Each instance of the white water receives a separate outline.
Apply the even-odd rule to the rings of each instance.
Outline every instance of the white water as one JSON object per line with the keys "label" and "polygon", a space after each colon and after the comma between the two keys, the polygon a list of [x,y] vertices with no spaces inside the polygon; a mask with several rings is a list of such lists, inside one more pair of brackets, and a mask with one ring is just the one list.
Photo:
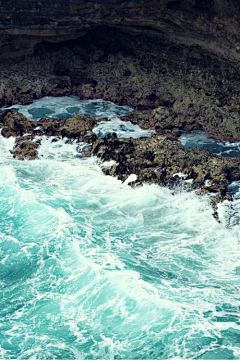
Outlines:
{"label": "white water", "polygon": [[8,155],[13,140],[0,138],[1,167],[0,178],[0,289],[0,358],[7,359],[231,359],[240,357],[240,304],[239,287],[240,283],[239,200],[238,184],[233,184],[236,200],[232,203],[225,203],[220,206],[221,225],[214,220],[208,197],[199,197],[194,193],[175,193],[163,187],[146,185],[134,189],[116,179],[102,174],[97,158],[78,159],[78,144],[70,144],[62,140],[53,144],[50,138],[44,139],[40,148],[40,160],[19,162]]}
{"label": "white water", "polygon": [[81,100],[76,96],[63,96],[61,97],[45,97],[39,100],[33,100],[33,103],[29,105],[19,105],[21,104],[14,105],[4,109],[11,109],[20,112],[30,120],[39,120],[42,118],[67,118],[72,117],[77,114],[83,114],[87,116],[95,116],[99,119],[100,118],[108,118],[112,116],[122,116],[128,114],[134,110],[127,106],[119,106],[113,103],[108,101],[98,100]]}
{"label": "white water", "polygon": [[130,138],[128,137],[136,138],[150,136],[155,132],[153,131],[142,130],[138,125],[134,125],[130,122],[123,121],[117,116],[123,116],[128,114],[134,110],[127,106],[119,106],[109,101],[97,100],[81,100],[76,96],[65,96],[61,97],[45,97],[39,100],[34,100],[32,104],[28,105],[14,105],[4,109],[11,109],[14,111],[20,112],[30,120],[39,120],[42,118],[63,119],[72,117],[77,114],[82,114],[86,116],[96,116],[98,119],[105,118],[109,119],[100,123],[93,131],[98,137],[105,137],[107,134],[115,132],[118,137],[125,138]]}
{"label": "white water", "polygon": [[121,120],[121,119],[112,117],[110,121],[103,121],[98,124],[98,126],[93,129],[93,133],[95,133],[99,138],[103,138],[107,135],[112,133],[115,132],[118,137],[121,138],[138,138],[143,137],[150,136],[155,132],[151,130],[144,130],[140,128],[137,124],[133,124],[130,122],[126,122]]}

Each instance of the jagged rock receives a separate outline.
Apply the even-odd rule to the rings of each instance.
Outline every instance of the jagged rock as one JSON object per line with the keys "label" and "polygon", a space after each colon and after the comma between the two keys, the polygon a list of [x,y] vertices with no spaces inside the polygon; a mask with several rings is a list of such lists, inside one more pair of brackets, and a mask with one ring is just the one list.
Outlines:
{"label": "jagged rock", "polygon": [[[41,141],[35,141],[35,136],[56,136],[64,138],[65,137],[69,139],[77,139],[78,142],[83,142],[91,143],[96,140],[96,136],[92,134],[88,134],[89,131],[93,129],[94,125],[98,122],[105,119],[96,120],[96,118],[91,116],[85,116],[80,114],[68,119],[42,119],[38,121],[34,121],[28,120],[25,116],[19,113],[8,110],[0,114],[0,127],[2,127],[1,134],[5,137],[9,137],[11,136],[16,137],[15,146],[11,152],[14,158],[21,160],[27,159],[32,160],[36,159],[38,155],[37,149]],[[85,151],[85,156],[87,156],[89,152]],[[57,141],[56,137],[53,141]]]}
{"label": "jagged rock", "polygon": [[34,99],[48,95],[55,96],[74,94],[86,99],[100,98],[131,106],[141,111],[157,109],[151,123],[162,131],[173,127],[191,129],[202,128],[217,139],[232,141],[240,141],[239,113],[240,109],[239,91],[240,87],[240,34],[239,30],[240,0],[145,0],[137,1],[93,0],[89,2],[81,0],[59,0],[56,4],[49,1],[11,0],[0,3],[0,55],[2,59],[0,66],[0,104],[5,105],[15,104],[19,101],[26,105]]}
{"label": "jagged rock", "polygon": [[[117,29],[111,29],[103,26],[96,29],[91,29],[81,38],[53,46],[48,44],[40,45],[33,54],[20,59],[2,60],[0,64],[0,103],[7,105],[20,101],[25,104],[46,95],[57,96],[69,94],[77,95],[84,99],[95,99],[100,98],[131,106],[139,111],[138,122],[143,112],[141,123],[143,127],[159,127],[159,129],[184,128],[189,129],[203,129],[215,138],[230,141],[240,141],[240,129],[239,125],[240,99],[239,95],[240,83],[240,65],[238,61],[232,62],[216,55],[197,46],[188,46],[171,43],[150,34],[130,34]],[[154,111],[144,125],[145,111]]]}
{"label": "jagged rock", "polygon": [[36,142],[31,141],[35,137],[31,136],[21,136],[23,137],[18,137],[16,140],[16,144],[14,148],[11,152],[14,158],[18,160],[22,160],[26,159],[31,160],[35,160],[37,157],[38,153],[37,149],[39,145],[41,142],[40,141]]}
{"label": "jagged rock", "polygon": [[103,139],[99,139],[93,144],[92,153],[100,157],[102,161],[108,161],[113,160],[117,163],[109,169],[104,169],[106,174],[116,176],[124,182],[130,174],[137,174],[137,179],[135,184],[145,182],[166,185],[173,187],[179,184],[184,184],[185,188],[200,190],[202,194],[213,194],[212,202],[215,207],[217,203],[226,199],[231,199],[231,196],[227,195],[227,186],[233,181],[240,180],[240,161],[210,154],[207,149],[199,148],[191,148],[186,150],[178,140],[171,140],[165,135],[157,135],[150,138],[132,139],[119,139],[114,135]]}
{"label": "jagged rock", "polygon": [[33,122],[29,120],[24,116],[20,113],[10,111],[12,110],[8,110],[0,114],[0,127],[2,127],[2,129],[1,134],[5,137],[18,136],[22,136],[32,131]]}
{"label": "jagged rock", "polygon": [[[204,193],[216,193],[212,200],[213,205],[227,198],[226,189],[229,182],[239,179],[239,161],[214,156],[204,149],[190,149],[186,151],[177,140],[180,130],[203,130],[217,139],[234,142],[240,141],[240,34],[239,30],[240,0],[142,0],[138,1],[94,0],[90,1],[76,0],[60,0],[56,2],[21,0],[10,0],[0,3],[0,105],[26,104],[44,96],[77,95],[84,99],[104,99],[131,106],[137,111],[123,118],[139,124],[142,128],[155,130],[158,135],[150,139],[126,140],[111,138],[97,141],[95,136],[86,133],[96,125],[96,119],[79,115],[71,119],[63,120],[43,119],[37,122],[27,120],[23,115],[7,111],[0,115],[0,123],[3,137],[16,136],[16,145],[12,155],[19,159],[36,159],[38,143],[33,139],[37,135],[64,137],[93,143],[93,152],[105,159],[115,159],[119,163],[106,171],[124,180],[132,171],[138,175],[138,181],[155,182],[174,186],[183,181],[176,173],[182,172],[194,180],[188,186]],[[90,156],[90,148],[86,148],[81,156]]]}
{"label": "jagged rock", "polygon": [[[217,219],[217,204],[224,200],[232,200],[231,196],[227,194],[227,186],[233,181],[240,180],[240,161],[221,157],[210,154],[208,150],[201,148],[191,148],[186,150],[177,139],[177,135],[163,127],[161,135],[155,135],[150,138],[132,139],[118,139],[115,134],[102,139],[97,139],[95,135],[89,133],[98,122],[106,119],[97,120],[93,117],[78,115],[68,119],[42,119],[38,121],[31,121],[21,114],[10,111],[6,111],[0,115],[0,124],[2,128],[2,135],[6,137],[12,136],[16,137],[15,147],[11,152],[14,158],[21,160],[27,159],[32,160],[36,159],[38,155],[38,150],[41,140],[36,141],[36,135],[57,136],[52,140],[57,142],[60,137],[66,137],[71,140],[88,143],[85,147],[81,149],[79,157],[88,157],[93,154],[99,156],[103,162],[113,160],[117,163],[110,168],[103,168],[104,172],[109,175],[116,176],[124,182],[132,172],[137,175],[137,180],[129,185],[134,186],[142,182],[161,184],[173,188],[180,185],[185,189],[192,189],[199,190],[203,194],[210,194],[215,216]],[[134,122],[138,117],[146,124],[147,120],[154,121],[154,112],[140,112],[140,118],[137,112],[124,117]]]}

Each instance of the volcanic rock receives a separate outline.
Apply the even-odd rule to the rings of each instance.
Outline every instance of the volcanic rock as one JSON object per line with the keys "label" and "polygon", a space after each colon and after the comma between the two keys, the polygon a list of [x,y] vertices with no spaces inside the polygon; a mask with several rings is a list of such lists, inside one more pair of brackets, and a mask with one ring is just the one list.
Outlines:
{"label": "volcanic rock", "polygon": [[[34,121],[28,120],[25,116],[19,113],[8,110],[0,114],[0,127],[2,127],[1,134],[5,137],[16,137],[15,146],[11,152],[14,158],[21,160],[27,159],[32,160],[37,158],[38,154],[37,148],[42,141],[35,141],[35,136],[56,136],[64,138],[65,137],[69,139],[76,140],[81,143],[82,141],[91,143],[95,140],[96,136],[92,134],[88,134],[89,131],[93,129],[94,125],[98,122],[105,119],[98,120],[94,117],[90,116],[88,117],[80,114],[68,119],[42,119],[38,121]],[[57,141],[56,137],[53,141]]]}
{"label": "volcanic rock", "polygon": [[102,162],[114,160],[115,164],[110,168],[102,169],[106,174],[114,176],[123,181],[127,179],[130,174],[137,174],[137,179],[134,185],[144,183],[167,185],[169,188],[184,185],[184,189],[197,189],[203,194],[208,194],[212,197],[211,201],[214,206],[219,202],[232,199],[227,193],[227,187],[233,181],[240,180],[240,160],[236,160],[222,157],[211,154],[207,149],[201,148],[189,148],[187,151],[178,140],[170,140],[167,135],[156,135],[150,138],[132,139],[118,139],[115,134],[104,139],[99,139],[93,144],[92,153],[100,157]]}

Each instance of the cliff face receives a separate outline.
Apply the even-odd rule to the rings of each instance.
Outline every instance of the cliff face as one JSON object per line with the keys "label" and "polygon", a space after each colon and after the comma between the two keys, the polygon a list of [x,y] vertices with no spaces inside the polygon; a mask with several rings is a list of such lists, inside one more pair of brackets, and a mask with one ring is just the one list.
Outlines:
{"label": "cliff face", "polygon": [[[229,198],[226,192],[227,186],[231,181],[240,179],[240,163],[229,160],[213,157],[204,149],[193,149],[187,152],[176,139],[181,130],[203,130],[215,138],[235,142],[240,142],[240,0],[85,0],[1,0],[0,5],[0,105],[26,104],[44,96],[77,95],[83,99],[103,99],[134,107],[137,111],[129,115],[126,120],[138,123],[141,127],[155,129],[158,136],[151,139],[121,142],[114,139],[103,145],[107,156],[114,156],[114,150],[123,147],[114,159],[121,165],[118,169],[111,169],[110,173],[121,178],[135,171],[143,181],[160,183],[175,182],[174,173],[185,172],[194,180],[192,187],[200,189],[204,193],[212,191],[218,195],[212,200],[215,207],[218,202]],[[31,143],[31,135],[28,143],[24,138],[18,139],[14,152],[15,156],[35,158],[37,145]],[[3,118],[10,116],[11,131],[1,130],[5,137],[17,131],[30,133],[28,128],[25,132],[23,127],[30,123],[20,117],[20,123],[14,114],[3,113]],[[130,165],[126,168],[130,145],[131,150]],[[212,180],[211,187],[205,187],[205,180]],[[138,171],[129,166],[139,164]],[[56,129],[51,124],[49,136],[52,130]],[[163,147],[159,153],[159,142]],[[75,136],[72,132],[69,137]]]}
{"label": "cliff face", "polygon": [[240,55],[240,29],[239,25],[240,11],[240,0],[113,0],[50,0],[1,0],[0,5],[0,56],[6,58],[19,56],[32,53],[37,43],[44,41],[56,42],[78,38],[90,28],[102,25],[123,29],[125,32],[154,34],[171,42],[189,45],[196,44],[213,52],[239,59]]}
{"label": "cliff face", "polygon": [[203,129],[216,138],[232,141],[240,141],[240,24],[240,0],[135,0],[131,1],[109,0],[60,0],[56,1],[42,0],[9,0],[0,2],[0,106],[19,103],[29,103],[35,98],[39,98],[47,95],[56,96],[64,94],[74,94],[86,99],[100,98],[131,106],[140,111],[147,111],[147,115],[140,115],[134,120],[143,126],[164,129]]}

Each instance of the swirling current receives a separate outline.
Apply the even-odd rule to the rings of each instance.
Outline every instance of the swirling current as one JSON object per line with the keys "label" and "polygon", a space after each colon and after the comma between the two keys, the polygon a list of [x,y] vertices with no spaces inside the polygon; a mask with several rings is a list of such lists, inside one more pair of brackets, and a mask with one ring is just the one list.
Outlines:
{"label": "swirling current", "polygon": [[[240,355],[240,245],[239,237],[240,193],[238,183],[233,184],[235,199],[233,203],[226,202],[219,206],[221,224],[214,220],[208,197],[200,197],[193,192],[173,192],[166,188],[154,185],[146,185],[134,189],[114,178],[103,175],[101,165],[95,157],[84,159],[78,158],[78,143],[70,144],[64,139],[56,143],[51,142],[51,138],[43,138],[38,161],[15,161],[9,152],[14,140],[0,137],[0,289],[0,359],[223,359],[238,359]],[[59,117],[59,100],[63,103],[62,113],[66,113],[66,107],[76,107],[75,112],[84,112],[84,105],[99,117],[105,111],[113,119],[97,132],[100,137],[104,132],[119,131],[118,136],[143,136],[142,130],[129,124],[123,125],[117,117],[121,114],[121,109],[113,104],[101,102],[83,103],[75,98],[53,100],[47,98],[32,105],[34,116],[38,117],[34,107],[42,110],[54,111]],[[123,107],[123,114],[132,110]]]}

